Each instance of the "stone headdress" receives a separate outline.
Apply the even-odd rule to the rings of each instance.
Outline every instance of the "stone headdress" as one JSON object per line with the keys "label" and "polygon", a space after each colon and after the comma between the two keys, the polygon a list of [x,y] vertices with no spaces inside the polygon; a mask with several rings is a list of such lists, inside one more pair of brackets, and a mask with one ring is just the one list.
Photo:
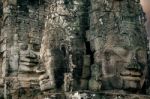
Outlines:
{"label": "stone headdress", "polygon": [[[103,49],[109,42],[110,44],[116,43],[113,45],[118,46],[128,46],[133,47],[138,46],[146,48],[147,46],[146,32],[143,23],[144,25],[144,16],[139,3],[135,0],[130,1],[124,0],[110,0],[112,1],[103,0],[99,1],[97,0],[96,4],[95,6],[95,1],[91,3],[91,8],[90,21],[90,30],[86,33],[87,37],[87,40],[90,41],[92,50],[94,51]],[[102,7],[98,7],[97,5],[102,5]]]}

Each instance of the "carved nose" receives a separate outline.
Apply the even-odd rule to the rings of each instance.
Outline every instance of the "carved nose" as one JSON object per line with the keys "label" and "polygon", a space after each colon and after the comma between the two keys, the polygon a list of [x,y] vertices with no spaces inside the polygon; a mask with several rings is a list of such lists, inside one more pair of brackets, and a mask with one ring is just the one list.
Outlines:
{"label": "carved nose", "polygon": [[130,70],[134,70],[139,71],[142,69],[141,66],[137,61],[136,55],[134,54],[131,59],[130,64],[126,66],[126,69]]}
{"label": "carved nose", "polygon": [[133,52],[131,58],[131,62],[136,62],[137,58],[136,57],[136,53]]}
{"label": "carved nose", "polygon": [[37,55],[33,52],[30,50],[28,51],[27,52],[26,57],[28,58],[32,58],[33,59],[37,58]]}
{"label": "carved nose", "polygon": [[139,71],[142,69],[140,64],[135,60],[132,60],[130,64],[126,66],[126,69],[130,70],[134,70]]}

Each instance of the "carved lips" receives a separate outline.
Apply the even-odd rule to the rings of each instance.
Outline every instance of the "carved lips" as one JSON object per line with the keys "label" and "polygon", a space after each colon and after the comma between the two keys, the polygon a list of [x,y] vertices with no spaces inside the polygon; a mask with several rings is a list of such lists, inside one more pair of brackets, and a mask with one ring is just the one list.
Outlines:
{"label": "carved lips", "polygon": [[120,74],[123,79],[133,81],[140,81],[141,79],[142,73],[138,71],[128,70],[125,71],[121,73]]}
{"label": "carved lips", "polygon": [[20,51],[20,61],[19,62],[20,66],[19,69],[20,67],[20,72],[35,72],[35,71],[38,66],[38,61],[39,63],[38,56],[36,55],[37,54],[32,51],[32,50],[29,50],[25,51]]}

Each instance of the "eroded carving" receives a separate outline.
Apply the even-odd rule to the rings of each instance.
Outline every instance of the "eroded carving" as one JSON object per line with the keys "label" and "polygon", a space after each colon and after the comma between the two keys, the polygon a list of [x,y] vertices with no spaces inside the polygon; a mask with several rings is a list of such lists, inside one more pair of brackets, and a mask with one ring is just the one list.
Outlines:
{"label": "eroded carving", "polygon": [[[84,42],[82,36],[80,32],[79,22],[80,20],[79,15],[77,12],[78,9],[80,12],[80,8],[81,4],[76,1],[77,0],[67,2],[63,0],[56,0],[56,2],[52,2],[52,3],[47,2],[48,5],[46,9],[47,9],[47,15],[45,28],[46,27],[44,31],[43,40],[41,48],[41,58],[46,71],[46,72],[40,76],[44,78],[39,82],[41,82],[41,89],[44,90],[60,90],[71,91],[80,87],[76,85],[79,84],[81,76],[81,71],[83,63],[82,63],[84,51]],[[46,81],[45,85],[44,85],[43,81]],[[42,86],[47,86],[46,88],[42,87]],[[44,75],[48,75],[49,76],[44,76]]]}
{"label": "eroded carving", "polygon": [[[109,90],[107,91],[115,90],[134,91],[141,90],[143,87],[146,78],[145,78],[147,74],[147,46],[146,35],[141,22],[142,19],[139,20],[137,17],[138,15],[141,19],[143,17],[142,14],[139,4],[139,2],[134,1],[130,2],[130,3],[124,0],[122,1],[110,1],[104,0],[105,2],[97,0],[97,3],[102,4],[103,7],[99,8],[98,10],[94,11],[96,9],[93,7],[99,7],[95,5],[94,6],[95,2],[92,2],[91,4],[93,12],[91,14],[91,20],[95,19],[93,20],[95,21],[91,21],[90,34],[88,31],[87,37],[92,45],[92,49],[94,53],[94,63],[99,65],[101,69],[96,69],[95,72],[97,76],[101,74],[100,78],[101,90]],[[136,10],[134,14],[132,12],[134,8]],[[96,72],[97,70],[101,70],[101,72],[97,73]],[[134,7],[131,5],[137,5],[138,6]],[[131,6],[132,9],[126,7]],[[94,71],[93,67],[90,71]],[[106,11],[109,10],[109,12]],[[97,15],[99,14],[100,16]],[[88,38],[91,37],[93,38]]]}
{"label": "eroded carving", "polygon": [[144,14],[143,14],[138,0],[64,0],[2,0],[3,8],[0,7],[0,27],[1,31],[0,44],[1,45],[0,52],[0,98],[11,99],[11,98],[16,99],[70,99],[101,99],[131,99],[149,99],[149,96],[139,94],[149,94],[149,77],[147,59],[147,41],[144,26]]}

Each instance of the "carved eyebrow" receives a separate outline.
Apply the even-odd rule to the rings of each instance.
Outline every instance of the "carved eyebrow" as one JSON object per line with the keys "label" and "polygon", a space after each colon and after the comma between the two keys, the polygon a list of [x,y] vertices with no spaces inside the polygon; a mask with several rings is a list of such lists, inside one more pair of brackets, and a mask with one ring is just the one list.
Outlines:
{"label": "carved eyebrow", "polygon": [[135,49],[136,51],[143,50],[145,49],[142,47],[138,47]]}
{"label": "carved eyebrow", "polygon": [[[123,57],[126,54],[127,54],[129,49],[126,48],[123,48],[123,47],[114,47],[114,49],[113,50],[115,54],[119,57],[124,60],[124,57]],[[119,51],[117,51],[117,48],[119,49]],[[120,54],[121,51],[122,55]],[[122,49],[120,50],[120,49]],[[122,52],[123,52],[123,53]]]}
{"label": "carved eyebrow", "polygon": [[[113,47],[113,51],[118,52],[118,51],[125,51],[125,50],[128,50],[127,48],[124,48],[124,47]],[[118,50],[118,51],[117,50]]]}
{"label": "carved eyebrow", "polygon": [[[123,48],[123,47],[120,47],[118,46],[118,47],[112,47],[113,48],[105,49],[104,52],[112,52],[112,53],[116,53],[120,51],[124,51],[129,49]],[[118,49],[119,49],[119,50]],[[121,49],[121,50],[120,50]],[[118,51],[117,51],[118,50]]]}

